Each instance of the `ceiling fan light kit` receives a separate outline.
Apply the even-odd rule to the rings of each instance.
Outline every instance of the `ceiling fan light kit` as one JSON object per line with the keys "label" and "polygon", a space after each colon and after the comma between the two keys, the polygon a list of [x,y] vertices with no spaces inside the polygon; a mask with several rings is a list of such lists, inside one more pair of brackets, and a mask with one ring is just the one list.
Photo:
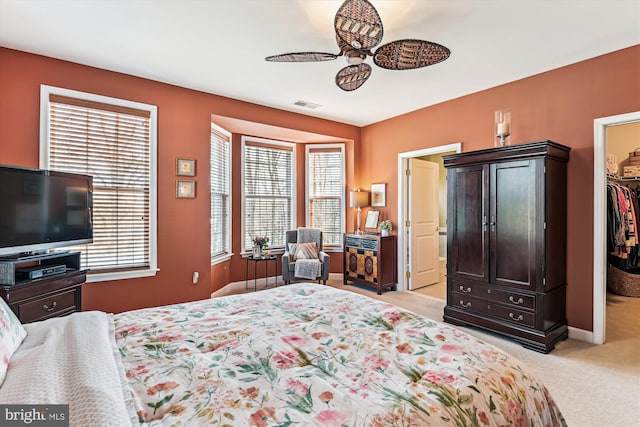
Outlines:
{"label": "ceiling fan light kit", "polygon": [[332,60],[343,55],[349,65],[341,69],[337,74],[335,78],[336,85],[346,91],[352,91],[362,86],[370,76],[372,70],[370,66],[364,63],[367,56],[372,56],[375,64],[380,67],[391,70],[401,70],[414,69],[436,64],[445,60],[450,56],[450,50],[442,45],[424,40],[410,39],[397,40],[380,46],[374,53],[371,49],[377,46],[382,40],[384,31],[380,16],[372,4],[367,0],[346,0],[337,11],[334,21],[337,44],[341,51],[337,54],[318,52],[308,52],[288,53],[266,57],[266,61],[277,62],[315,62]]}

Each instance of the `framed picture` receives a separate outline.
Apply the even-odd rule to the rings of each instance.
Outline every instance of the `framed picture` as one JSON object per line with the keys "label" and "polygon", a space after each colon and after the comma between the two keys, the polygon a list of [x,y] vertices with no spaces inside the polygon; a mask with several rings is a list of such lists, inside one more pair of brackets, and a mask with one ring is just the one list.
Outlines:
{"label": "framed picture", "polygon": [[195,176],[195,159],[188,159],[176,158],[176,175],[181,176]]}
{"label": "framed picture", "polygon": [[260,258],[261,256],[261,249],[258,247],[253,247],[252,250],[252,257],[255,258]]}
{"label": "framed picture", "polygon": [[378,184],[371,184],[371,206],[378,207],[382,207],[386,206],[386,183],[380,183]]}
{"label": "framed picture", "polygon": [[379,214],[380,212],[376,210],[369,210],[367,213],[365,224],[365,228],[368,229],[377,229],[378,225],[379,218]]}
{"label": "framed picture", "polygon": [[186,181],[176,180],[176,198],[195,198],[195,181]]}

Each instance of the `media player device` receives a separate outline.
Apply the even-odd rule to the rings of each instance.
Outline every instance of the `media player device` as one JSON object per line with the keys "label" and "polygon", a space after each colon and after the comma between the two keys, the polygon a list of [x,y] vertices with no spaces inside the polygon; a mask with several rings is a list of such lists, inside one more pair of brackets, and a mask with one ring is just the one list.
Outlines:
{"label": "media player device", "polygon": [[38,265],[16,269],[15,273],[17,278],[29,280],[32,280],[40,278],[57,274],[66,273],[66,265]]}

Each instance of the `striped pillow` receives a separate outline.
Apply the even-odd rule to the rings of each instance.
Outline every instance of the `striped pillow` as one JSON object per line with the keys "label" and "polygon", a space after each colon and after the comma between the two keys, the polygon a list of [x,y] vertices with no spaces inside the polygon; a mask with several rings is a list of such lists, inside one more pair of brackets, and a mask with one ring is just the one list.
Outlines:
{"label": "striped pillow", "polygon": [[26,331],[18,319],[2,298],[0,298],[0,384],[2,384],[8,367],[10,358],[22,342],[26,335]]}
{"label": "striped pillow", "polygon": [[293,262],[299,259],[318,259],[319,255],[317,244],[318,243],[313,242],[309,243],[289,243],[289,251]]}

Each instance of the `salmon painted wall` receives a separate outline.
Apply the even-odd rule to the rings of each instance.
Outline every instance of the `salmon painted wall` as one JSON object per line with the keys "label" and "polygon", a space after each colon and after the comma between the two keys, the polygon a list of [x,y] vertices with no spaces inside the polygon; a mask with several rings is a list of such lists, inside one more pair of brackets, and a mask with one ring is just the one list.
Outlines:
{"label": "salmon painted wall", "polygon": [[[158,263],[160,270],[155,277],[86,284],[83,289],[83,308],[116,312],[143,307],[208,298],[212,289],[219,289],[234,278],[232,271],[238,264],[237,255],[234,260],[211,267],[209,256],[209,165],[209,144],[211,115],[216,114],[250,121],[353,140],[353,146],[359,146],[360,128],[353,126],[270,108],[122,74],[0,47],[0,163],[28,167],[39,167],[39,96],[41,84],[54,86],[151,104],[158,106]],[[197,162],[197,197],[193,199],[175,199],[175,161],[176,157],[194,158]],[[234,219],[239,217],[239,194],[234,190]],[[234,163],[234,187],[239,189],[239,166]],[[201,272],[198,285],[190,283],[193,271]],[[239,160],[239,142],[234,139],[233,158]],[[239,225],[234,222],[233,236],[239,236]],[[239,242],[234,241],[233,253],[239,253]],[[348,175],[348,183],[353,182],[353,168]]]}
{"label": "salmon painted wall", "polygon": [[640,110],[640,44],[632,47],[554,70],[416,111],[363,128],[359,165],[359,178],[363,183],[386,182],[388,204],[381,214],[390,218],[397,225],[397,153],[460,142],[464,152],[492,147],[494,143],[494,111],[502,109],[512,109],[512,144],[549,139],[572,148],[568,168],[568,225],[567,274],[568,278],[567,315],[570,326],[592,331],[593,281],[593,198],[594,119]]}

